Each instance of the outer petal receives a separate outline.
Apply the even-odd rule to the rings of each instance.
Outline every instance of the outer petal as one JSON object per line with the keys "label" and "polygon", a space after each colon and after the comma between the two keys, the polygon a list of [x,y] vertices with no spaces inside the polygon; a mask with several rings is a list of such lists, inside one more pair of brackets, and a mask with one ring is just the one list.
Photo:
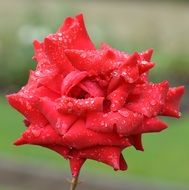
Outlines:
{"label": "outer petal", "polygon": [[45,52],[51,63],[52,64],[56,65],[58,69],[64,73],[67,73],[75,69],[73,67],[72,65],[69,60],[68,60],[66,55],[65,55],[63,47],[59,44],[59,42],[54,40],[49,37],[46,37],[44,41],[45,51]]}
{"label": "outer petal", "polygon": [[44,115],[51,125],[56,131],[60,135],[64,135],[75,121],[76,121],[77,117],[78,116],[67,114],[61,114],[56,110],[56,106],[54,102],[47,98],[40,98],[39,102],[38,103],[38,107],[41,113]]}
{"label": "outer petal", "polygon": [[184,86],[178,86],[180,87],[169,88],[169,90],[167,94],[167,97],[165,101],[165,105],[163,107],[161,114],[166,116],[170,116],[174,117],[179,118],[181,114],[180,115],[179,108],[180,102],[182,97],[184,93]]}
{"label": "outer petal", "polygon": [[151,133],[152,132],[159,132],[167,128],[167,127],[166,123],[163,122],[157,118],[145,118],[143,124],[139,127],[137,128],[133,134]]}
{"label": "outer petal", "polygon": [[78,121],[73,124],[73,125],[69,130],[63,137],[65,143],[69,146],[77,149],[81,149],[99,145],[106,145],[126,147],[131,145],[129,143],[125,138],[122,138],[115,134],[111,133],[104,134],[95,132],[86,128],[85,126],[85,122],[82,120],[78,120]]}
{"label": "outer petal", "polygon": [[13,144],[18,145],[28,144],[45,145],[64,145],[63,140],[55,131],[50,125],[46,125],[45,127],[39,127],[35,125],[30,125],[22,135],[21,138],[14,142],[16,143]]}
{"label": "outer petal", "polygon": [[127,166],[122,154],[121,153],[122,149],[118,147],[110,146],[98,146],[96,147],[95,147],[78,151],[78,157],[81,158],[92,159],[97,161],[102,162],[113,167],[115,171],[116,170],[126,170],[127,168]]}
{"label": "outer petal", "polygon": [[129,57],[129,54],[126,52],[120,51],[111,47],[111,46],[105,43],[102,43],[100,47],[100,49],[104,50],[108,51],[106,50],[113,52],[116,57],[116,58],[118,61],[122,60],[126,60],[124,59]]}
{"label": "outer petal", "polygon": [[122,62],[117,61],[115,55],[112,51],[106,50],[93,50],[87,51],[81,50],[67,49],[65,52],[69,59],[72,63],[75,68],[80,70],[89,72],[90,75],[93,75],[104,74],[118,68],[121,63]]}
{"label": "outer petal", "polygon": [[17,110],[25,116],[30,123],[36,124],[40,126],[43,126],[48,123],[48,122],[44,116],[38,111],[35,105],[36,105],[36,99],[32,97],[33,98],[27,98],[22,96],[17,93],[17,94],[8,95],[7,98],[10,104]]}
{"label": "outer petal", "polygon": [[140,75],[142,73],[144,73],[148,71],[152,68],[154,67],[155,63],[151,62],[143,61],[139,61],[139,71]]}
{"label": "outer petal", "polygon": [[164,105],[168,90],[169,86],[169,85],[167,81],[165,81],[160,83],[154,84],[147,84],[139,85],[139,86],[135,88],[135,92],[133,92],[137,94],[131,94],[131,97],[128,104],[125,107],[135,112],[137,112],[143,114],[148,117],[156,116],[156,115],[160,113],[163,105]]}
{"label": "outer petal", "polygon": [[140,54],[141,58],[145,61],[148,61],[148,63],[151,59],[153,53],[153,49],[151,48],[146,51]]}
{"label": "outer petal", "polygon": [[39,42],[36,39],[33,43],[34,49],[34,54],[33,59],[37,61],[38,63],[36,68],[35,75],[39,78],[40,82],[43,81],[47,81],[47,80],[52,78],[59,72],[59,68],[58,68],[56,63],[54,64],[52,64],[49,60],[49,59],[45,53],[44,46],[44,44]]}
{"label": "outer petal", "polygon": [[86,127],[94,131],[105,133],[116,132],[121,135],[126,136],[130,135],[141,123],[143,118],[142,115],[135,113],[126,109],[120,109],[122,110],[118,110],[118,112],[112,112],[104,113],[100,112],[98,113],[96,112],[88,113],[86,123]]}
{"label": "outer petal", "polygon": [[142,143],[142,135],[140,134],[136,134],[138,135],[131,135],[129,138],[129,139],[131,143],[136,149],[137,150],[144,151],[144,149]]}
{"label": "outer petal", "polygon": [[138,62],[137,62],[139,58],[139,57],[138,53],[135,53],[129,57],[128,58],[126,62],[122,65],[121,65],[119,69],[120,71],[121,76],[125,79],[126,82],[130,83],[134,83],[139,77],[139,73]]}
{"label": "outer petal", "polygon": [[81,49],[90,50],[95,49],[95,47],[93,43],[91,41],[87,33],[84,22],[82,13],[81,14],[74,17],[69,17],[67,18],[57,32],[62,33],[62,38],[61,40],[63,43],[64,48],[69,49],[71,48],[76,49]]}
{"label": "outer petal", "polygon": [[42,145],[42,146],[50,149],[56,152],[66,159],[67,159],[70,151],[67,147],[58,145]]}

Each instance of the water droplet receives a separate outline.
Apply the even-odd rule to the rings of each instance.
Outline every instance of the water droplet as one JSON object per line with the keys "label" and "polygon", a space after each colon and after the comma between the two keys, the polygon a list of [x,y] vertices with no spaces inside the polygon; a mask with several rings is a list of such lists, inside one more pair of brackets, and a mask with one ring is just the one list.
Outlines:
{"label": "water droplet", "polygon": [[112,108],[115,108],[116,105],[113,103],[111,105]]}
{"label": "water droplet", "polygon": [[73,103],[72,102],[68,102],[67,106],[68,104],[68,107],[73,107]]}
{"label": "water droplet", "polygon": [[40,130],[32,129],[31,130],[31,131],[34,137],[39,137],[41,133]]}
{"label": "water droplet", "polygon": [[156,105],[156,101],[155,100],[151,100],[153,101],[150,101],[150,103],[152,106]]}
{"label": "water droplet", "polygon": [[40,71],[36,71],[35,74],[36,76],[40,76],[41,74],[41,72]]}
{"label": "water droplet", "polygon": [[118,110],[118,111],[122,116],[126,117],[130,116],[129,115],[128,111]]}
{"label": "water droplet", "polygon": [[180,113],[179,111],[178,116],[181,117],[181,112]]}
{"label": "water droplet", "polygon": [[62,35],[62,33],[57,33],[57,35],[61,37]]}
{"label": "water droplet", "polygon": [[141,61],[141,64],[147,64],[149,62],[145,61]]}
{"label": "water droplet", "polygon": [[100,122],[101,126],[104,126],[105,122],[103,121]]}
{"label": "water droplet", "polygon": [[103,113],[103,118],[105,118],[109,115],[106,113],[104,115]]}
{"label": "water droplet", "polygon": [[118,71],[116,70],[115,69],[112,73],[112,76],[116,76],[115,77],[119,75]]}
{"label": "water droplet", "polygon": [[127,74],[126,70],[123,70],[122,72],[122,76],[126,76]]}
{"label": "water droplet", "polygon": [[89,101],[87,100],[86,99],[85,104],[89,104]]}

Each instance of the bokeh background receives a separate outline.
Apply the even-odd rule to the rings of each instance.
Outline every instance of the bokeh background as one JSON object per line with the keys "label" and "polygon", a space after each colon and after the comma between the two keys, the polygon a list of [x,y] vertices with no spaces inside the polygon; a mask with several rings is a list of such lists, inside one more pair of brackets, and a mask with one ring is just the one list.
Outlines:
{"label": "bokeh background", "polygon": [[126,189],[130,190],[135,189],[189,189],[189,116],[188,118],[189,109],[189,1],[176,0],[174,1],[157,1],[153,0],[149,1],[99,0],[94,1],[90,0],[66,0],[0,0],[0,190],[31,189],[68,189],[68,183],[65,179],[70,178],[68,163],[59,156],[48,150],[38,147],[27,146],[23,147],[14,147],[12,143],[20,134],[24,129],[22,122],[22,117],[8,105],[4,97],[5,94],[17,91],[20,87],[26,83],[30,69],[35,69],[36,63],[31,60],[33,53],[32,40],[37,39],[42,40],[47,34],[55,32],[58,27],[67,16],[73,16],[82,12],[84,15],[87,29],[97,48],[101,42],[106,42],[118,49],[132,53],[134,51],[144,51],[150,47],[154,49],[153,61],[156,61],[156,67],[152,70],[151,79],[156,82],[167,79],[169,80],[172,86],[181,85],[186,85],[186,93],[183,99],[181,110],[183,114],[181,120],[173,119],[165,119],[170,126],[169,129],[159,134],[155,134],[143,135],[145,152],[138,152],[131,148],[125,151],[125,156],[128,162],[129,168],[127,172],[115,172],[107,166],[89,160],[82,170],[81,178],[84,182],[80,185],[78,189],[118,189],[122,190]]}

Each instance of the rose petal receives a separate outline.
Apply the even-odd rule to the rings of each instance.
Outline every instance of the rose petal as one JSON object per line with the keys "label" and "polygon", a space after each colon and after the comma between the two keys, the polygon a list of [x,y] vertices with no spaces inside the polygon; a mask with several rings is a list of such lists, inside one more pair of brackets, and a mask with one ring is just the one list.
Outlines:
{"label": "rose petal", "polygon": [[56,100],[56,108],[59,112],[64,114],[65,113],[74,113],[79,115],[86,112],[91,111],[102,111],[103,109],[103,103],[104,97],[98,97],[83,99],[77,99],[65,96],[62,96],[62,97]]}
{"label": "rose petal", "polygon": [[137,81],[136,82],[137,84],[141,84],[148,83],[148,73],[142,73],[139,77]]}
{"label": "rose petal", "polygon": [[101,50],[107,50],[105,51],[110,50],[108,51],[113,52],[116,57],[117,62],[118,61],[122,61],[129,57],[129,54],[126,52],[120,51],[111,47],[109,44],[103,43],[102,43],[100,47]]}
{"label": "rose petal", "polygon": [[81,158],[92,159],[97,161],[100,162],[104,163],[113,167],[115,171],[116,170],[126,170],[127,168],[127,166],[122,154],[121,153],[122,149],[118,147],[110,146],[99,146],[91,148],[90,148],[78,151],[78,157]]}
{"label": "rose petal", "polygon": [[161,115],[168,116],[170,116],[178,118],[182,115],[181,114],[179,111],[179,107],[181,99],[184,93],[184,86],[178,86],[180,87],[169,88],[165,102],[165,106],[164,104],[161,114]]}
{"label": "rose petal", "polygon": [[125,147],[130,146],[130,145],[127,139],[119,137],[118,135],[111,133],[104,134],[95,132],[86,128],[85,126],[85,122],[83,120],[79,120],[75,122],[69,130],[63,137],[65,143],[69,146],[77,149],[81,149],[99,145],[105,145],[118,146]]}
{"label": "rose petal", "polygon": [[157,116],[155,115],[159,114],[164,104],[167,94],[169,86],[168,82],[166,81],[163,82],[155,84],[142,84],[135,88],[135,93],[136,93],[135,97],[133,93],[131,96],[131,98],[126,106],[126,108],[135,112],[143,114],[148,117]]}
{"label": "rose petal", "polygon": [[116,111],[121,108],[122,108],[126,101],[126,99],[128,96],[129,92],[131,88],[128,84],[123,83],[119,85],[117,89],[116,89],[107,96],[107,99],[111,101],[111,103],[110,110],[112,111]]}
{"label": "rose petal", "polygon": [[109,50],[94,50],[86,51],[82,50],[66,49],[65,52],[74,67],[82,71],[86,71],[91,75],[105,74],[106,73],[113,70],[118,68],[120,64],[120,62],[118,62],[117,63],[116,58],[113,52]]}
{"label": "rose petal", "polygon": [[163,122],[157,118],[145,118],[143,124],[134,131],[133,134],[149,133],[154,132],[159,132],[167,128],[167,124]]}
{"label": "rose petal", "polygon": [[57,74],[58,74],[59,70],[56,64],[52,64],[49,60],[46,54],[45,55],[44,44],[39,42],[36,39],[33,43],[34,49],[34,54],[33,59],[37,61],[37,63],[38,63],[36,68],[35,75],[43,81],[46,79],[51,78]]}
{"label": "rose petal", "polygon": [[64,22],[60,28],[58,30],[58,34],[61,33],[62,33],[62,39],[59,39],[63,42],[64,48],[69,49],[71,48],[76,49],[81,49],[90,50],[95,49],[95,47],[93,43],[91,41],[87,33],[84,22],[82,13],[81,14],[74,17],[68,17]]}
{"label": "rose petal", "polygon": [[75,86],[81,81],[88,75],[87,72],[83,71],[84,72],[78,71],[73,71],[69,73],[63,80],[61,88],[61,94],[63,95],[67,95],[71,89]]}
{"label": "rose petal", "polygon": [[135,113],[126,109],[121,109],[123,110],[118,110],[118,112],[107,112],[109,113],[96,112],[88,113],[87,116],[86,124],[86,128],[90,129],[94,131],[105,133],[109,133],[115,131],[119,134],[125,136],[127,136],[135,129],[141,124],[142,120],[142,115]]}
{"label": "rose petal", "polygon": [[119,73],[117,73],[119,72],[115,70],[113,71],[112,72],[112,77],[109,82],[107,89],[107,94],[109,94],[110,93],[118,87],[121,81],[121,77]]}
{"label": "rose petal", "polygon": [[42,86],[36,89],[36,94],[34,94],[38,97],[47,97],[54,101],[55,99],[59,98],[59,94],[53,91],[52,91],[48,88],[44,86]]}
{"label": "rose petal", "polygon": [[140,74],[144,73],[148,71],[152,68],[154,67],[155,63],[151,62],[144,61],[140,61],[139,64],[139,72]]}
{"label": "rose petal", "polygon": [[137,61],[139,57],[138,53],[134,53],[133,55],[129,56],[127,60],[124,64],[120,66],[119,71],[121,75],[125,80],[126,82],[130,83],[134,83],[139,77],[139,72],[138,63]]}
{"label": "rose petal", "polygon": [[62,146],[58,145],[42,145],[43,147],[48,148],[51,150],[52,150],[56,152],[66,159],[67,159],[70,151],[67,147]]}
{"label": "rose petal", "polygon": [[153,49],[151,48],[146,51],[141,53],[140,55],[143,60],[149,62],[151,58],[153,53]]}
{"label": "rose petal", "polygon": [[83,80],[85,81],[82,81],[79,85],[83,90],[90,94],[91,97],[102,97],[104,96],[104,92],[100,86],[99,86],[97,82],[92,81],[88,80]]}
{"label": "rose petal", "polygon": [[136,134],[138,135],[131,135],[129,138],[129,139],[131,143],[136,149],[137,150],[144,151],[144,149],[142,143],[142,135],[140,134]]}
{"label": "rose petal", "polygon": [[56,104],[54,102],[47,98],[40,98],[40,99],[37,105],[40,112],[44,115],[51,125],[56,131],[59,135],[64,135],[75,121],[76,121],[77,117],[78,116],[67,114],[60,114],[56,109]]}
{"label": "rose petal", "polygon": [[39,112],[35,106],[36,104],[36,99],[34,98],[29,98],[23,97],[17,93],[18,94],[13,94],[6,96],[10,105],[13,107],[25,116],[30,123],[36,124],[40,126],[46,125],[48,122],[44,116]]}
{"label": "rose petal", "polygon": [[57,134],[53,128],[49,125],[43,126],[45,127],[41,127],[34,125],[30,125],[22,135],[20,139],[16,140],[14,144],[17,145],[29,144],[44,145],[64,145],[64,143],[62,137]]}
{"label": "rose petal", "polygon": [[62,72],[66,74],[66,73],[70,72],[74,69],[72,65],[69,60],[68,61],[66,54],[65,56],[64,50],[60,44],[59,45],[58,41],[53,40],[48,37],[46,37],[44,41],[45,52],[49,59],[51,63],[52,64],[56,64],[56,65]]}

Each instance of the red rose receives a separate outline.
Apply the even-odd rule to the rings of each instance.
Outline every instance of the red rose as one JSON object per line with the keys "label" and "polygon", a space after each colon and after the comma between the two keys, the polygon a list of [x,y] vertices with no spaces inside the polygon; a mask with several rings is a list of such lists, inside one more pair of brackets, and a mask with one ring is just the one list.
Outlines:
{"label": "red rose", "polygon": [[166,124],[157,118],[158,115],[165,116],[180,117],[179,106],[180,99],[184,92],[184,86],[170,88],[168,82],[154,83],[148,81],[148,71],[155,65],[150,60],[152,53],[152,48],[142,53],[135,52],[131,55],[125,52],[118,51],[105,44],[101,45],[100,49],[96,49],[89,37],[85,28],[82,15],[79,15],[73,18],[67,18],[62,26],[58,29],[57,33],[48,35],[43,42],[34,41],[34,48],[35,54],[33,58],[38,63],[35,71],[31,71],[28,82],[17,94],[12,94],[7,97],[10,104],[25,116],[24,122],[27,128],[20,138],[15,143],[16,145],[29,144],[39,145],[54,150],[70,161],[71,170],[73,176],[77,176],[80,169],[84,162],[88,159],[92,159],[110,165],[116,170],[126,170],[127,166],[122,154],[122,150],[132,145],[139,150],[143,150],[141,139],[142,133],[154,132],[158,132],[166,128]]}

